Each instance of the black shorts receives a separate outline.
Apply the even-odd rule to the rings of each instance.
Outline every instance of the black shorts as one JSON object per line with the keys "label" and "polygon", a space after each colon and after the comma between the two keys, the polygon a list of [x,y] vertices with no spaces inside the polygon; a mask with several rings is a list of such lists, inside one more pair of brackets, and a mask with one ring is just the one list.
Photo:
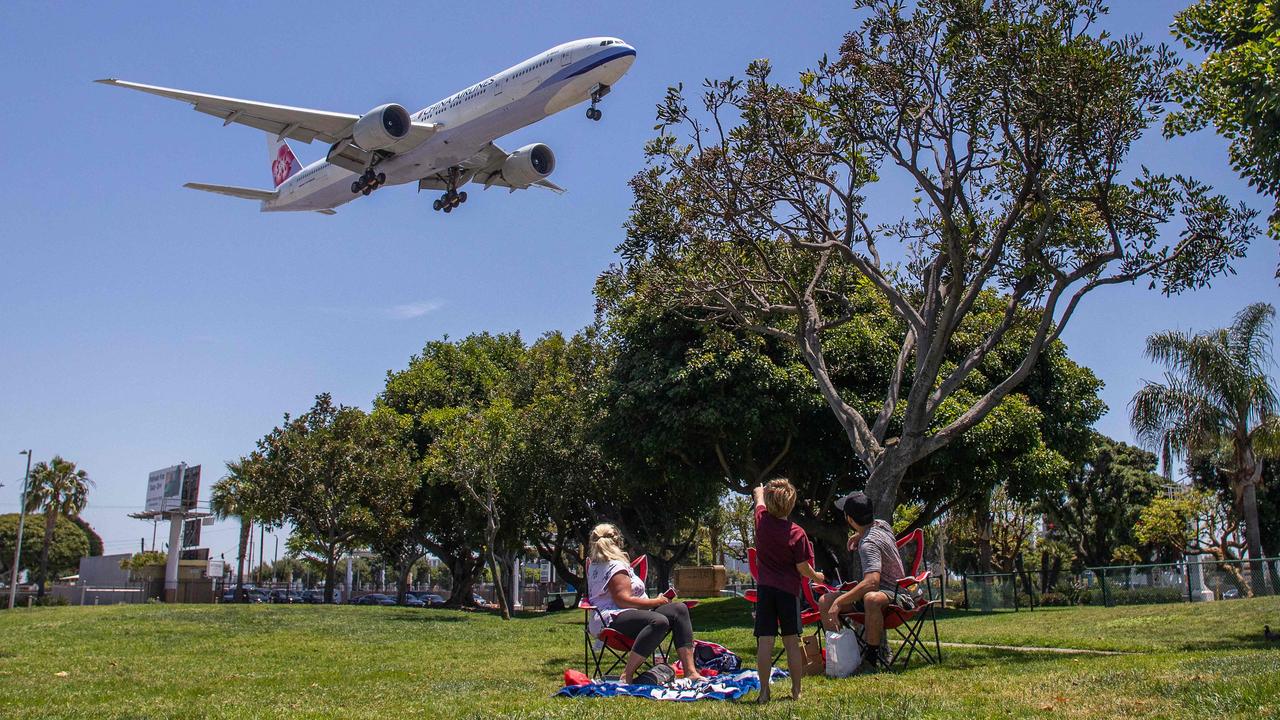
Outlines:
{"label": "black shorts", "polygon": [[761,585],[757,587],[757,597],[754,632],[755,637],[798,636],[801,632],[800,601],[797,595],[773,587]]}

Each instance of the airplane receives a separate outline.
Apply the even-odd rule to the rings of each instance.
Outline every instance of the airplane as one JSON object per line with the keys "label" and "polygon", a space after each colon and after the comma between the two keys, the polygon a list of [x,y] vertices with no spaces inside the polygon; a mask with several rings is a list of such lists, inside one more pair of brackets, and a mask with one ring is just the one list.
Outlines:
{"label": "airplane", "polygon": [[[467,200],[467,193],[458,189],[468,182],[517,190],[540,186],[562,194],[565,190],[548,179],[555,168],[555,155],[547,145],[537,142],[508,153],[494,144],[494,140],[589,99],[586,116],[596,122],[603,116],[597,106],[635,61],[636,49],[616,37],[595,37],[560,44],[412,114],[395,102],[381,105],[362,115],[313,110],[185,91],[110,78],[95,81],[191,103],[195,110],[223,119],[223,126],[236,123],[266,131],[274,188],[270,190],[189,182],[183,187],[240,198],[259,200],[262,212],[311,211],[332,215],[337,207],[385,186],[416,182],[419,190],[443,190],[432,209],[449,213]],[[303,168],[286,140],[309,143],[317,139],[330,144],[326,157]]]}

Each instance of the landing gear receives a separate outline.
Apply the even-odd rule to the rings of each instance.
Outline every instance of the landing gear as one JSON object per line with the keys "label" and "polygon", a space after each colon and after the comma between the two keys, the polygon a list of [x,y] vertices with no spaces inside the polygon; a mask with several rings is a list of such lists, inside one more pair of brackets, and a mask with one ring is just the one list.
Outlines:
{"label": "landing gear", "polygon": [[368,195],[385,183],[386,179],[386,173],[376,172],[370,167],[356,180],[352,182],[351,188],[352,194],[359,194]]}
{"label": "landing gear", "polygon": [[611,87],[603,84],[597,84],[591,89],[590,96],[591,104],[586,113],[587,118],[597,122],[602,118],[602,112],[596,107],[603,97],[610,92]]}
{"label": "landing gear", "polygon": [[449,191],[433,202],[433,209],[437,211],[442,211],[449,213],[453,209],[466,202],[467,196],[466,192]]}
{"label": "landing gear", "polygon": [[455,208],[466,202],[468,196],[465,191],[457,191],[458,178],[460,173],[459,168],[449,168],[446,184],[447,190],[439,199],[434,200],[432,206],[434,210],[449,213]]}

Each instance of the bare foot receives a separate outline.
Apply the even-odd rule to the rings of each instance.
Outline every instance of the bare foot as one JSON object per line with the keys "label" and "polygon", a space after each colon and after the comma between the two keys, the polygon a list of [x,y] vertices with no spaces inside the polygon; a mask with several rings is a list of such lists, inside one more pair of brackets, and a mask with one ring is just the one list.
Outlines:
{"label": "bare foot", "polygon": [[791,696],[792,700],[799,701],[801,698],[801,687],[797,686],[793,686],[791,692]]}
{"label": "bare foot", "polygon": [[697,673],[686,673],[685,678],[694,682],[699,682],[705,679],[705,676]]}
{"label": "bare foot", "polygon": [[770,703],[770,692],[766,689],[762,689],[758,695],[755,701],[756,705],[762,705]]}

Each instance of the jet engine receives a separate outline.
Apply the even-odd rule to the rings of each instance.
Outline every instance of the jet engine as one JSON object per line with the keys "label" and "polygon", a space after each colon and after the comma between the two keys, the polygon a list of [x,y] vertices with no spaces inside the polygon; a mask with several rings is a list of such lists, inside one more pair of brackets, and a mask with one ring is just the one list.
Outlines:
{"label": "jet engine", "polygon": [[546,144],[536,143],[522,147],[508,155],[503,164],[501,172],[503,178],[512,187],[523,188],[547,177],[555,170],[555,155]]}
{"label": "jet engine", "polygon": [[353,140],[360,149],[370,152],[387,148],[394,144],[408,133],[412,124],[409,112],[402,106],[392,102],[373,109],[359,118],[353,128]]}

